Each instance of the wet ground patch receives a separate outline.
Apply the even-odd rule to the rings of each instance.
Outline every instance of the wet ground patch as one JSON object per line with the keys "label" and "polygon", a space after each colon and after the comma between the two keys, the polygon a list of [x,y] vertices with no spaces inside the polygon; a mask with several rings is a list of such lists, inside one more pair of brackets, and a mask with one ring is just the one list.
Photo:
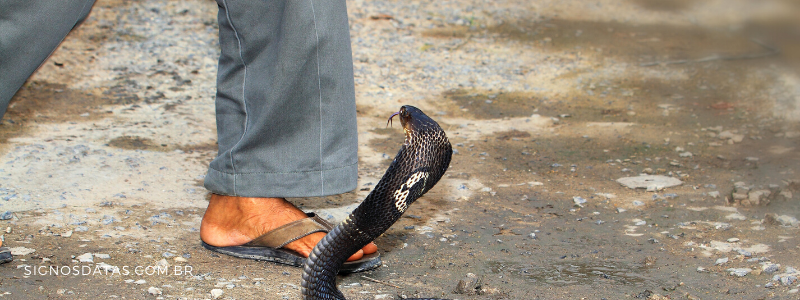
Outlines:
{"label": "wet ground patch", "polygon": [[111,139],[107,144],[112,147],[130,150],[139,150],[162,151],[167,151],[167,144],[162,144],[158,145],[154,143],[151,139],[147,138],[138,137],[132,136],[122,136]]}
{"label": "wet ground patch", "polygon": [[442,96],[444,100],[439,108],[443,112],[436,114],[451,117],[468,117],[478,119],[493,119],[509,117],[517,117],[530,116],[535,110],[534,103],[538,102],[535,94],[523,92],[500,92],[469,90],[456,89],[445,92]]}
{"label": "wet ground patch", "polygon": [[641,7],[651,10],[658,11],[673,11],[671,12],[680,11],[686,9],[693,3],[693,1],[685,0],[630,0]]}
{"label": "wet ground patch", "polygon": [[581,21],[551,19],[538,21],[526,20],[512,21],[487,29],[490,33],[507,38],[535,44],[545,49],[550,48],[554,50],[582,52],[586,54],[593,52],[605,57],[613,56],[638,63],[644,63],[666,59],[698,59],[714,54],[732,56],[753,53],[767,52],[767,50],[740,34],[722,31],[714,31],[685,26],[634,24],[615,22]]}
{"label": "wet ground patch", "polygon": [[5,144],[8,139],[22,135],[34,124],[67,122],[74,121],[88,121],[95,120],[109,116],[111,112],[105,109],[105,105],[110,104],[109,99],[101,95],[100,91],[84,91],[69,89],[65,85],[34,81],[27,84],[21,88],[11,100],[8,109],[0,122],[0,144]]}
{"label": "wet ground patch", "polygon": [[112,103],[109,99],[93,91],[83,91],[66,88],[66,85],[44,82],[31,82],[19,90],[12,99],[4,119],[16,122],[61,122],[83,120],[93,120],[105,117],[110,112],[103,110],[104,106]]}

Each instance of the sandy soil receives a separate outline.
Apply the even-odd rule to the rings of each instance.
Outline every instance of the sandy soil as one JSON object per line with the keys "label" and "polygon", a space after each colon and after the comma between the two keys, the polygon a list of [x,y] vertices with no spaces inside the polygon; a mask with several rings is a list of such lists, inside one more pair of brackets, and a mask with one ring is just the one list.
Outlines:
{"label": "sandy soil", "polygon": [[[449,172],[436,188],[409,208],[404,218],[377,240],[385,265],[375,271],[340,277],[340,287],[348,298],[379,299],[420,296],[474,299],[797,299],[798,295],[798,242],[800,141],[800,6],[794,1],[514,1],[391,2],[360,0],[348,2],[354,53],[360,146],[360,181],[358,190],[334,197],[289,199],[300,207],[339,217],[363,198],[385,170],[403,139],[399,128],[385,128],[385,118],[405,103],[422,108],[445,128],[456,151]],[[217,49],[216,8],[214,1],[135,1],[99,0],[86,24],[74,31],[15,97],[0,126],[0,213],[4,243],[16,252],[14,262],[0,266],[0,297],[15,299],[67,298],[172,299],[299,299],[299,269],[215,255],[200,246],[198,230],[208,194],[201,184],[207,164],[216,152],[213,104]],[[681,185],[655,190],[625,188],[615,180],[645,174],[662,175],[683,181]],[[153,273],[153,266],[169,266],[168,273]]]}

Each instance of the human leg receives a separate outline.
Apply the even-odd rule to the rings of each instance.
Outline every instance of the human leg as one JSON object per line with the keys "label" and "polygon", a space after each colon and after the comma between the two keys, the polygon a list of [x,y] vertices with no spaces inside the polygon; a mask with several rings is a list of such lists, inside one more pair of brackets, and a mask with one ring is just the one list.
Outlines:
{"label": "human leg", "polygon": [[[87,17],[95,0],[73,1],[42,1],[20,0],[0,0],[0,120],[8,108],[10,100],[21,86],[58,46],[70,31]],[[0,263],[10,262],[12,257],[9,249],[0,241]]]}
{"label": "human leg", "polygon": [[88,15],[95,0],[66,1],[0,0],[0,119],[4,114],[11,99],[16,92],[41,64],[45,61],[72,29],[84,20]]}
{"label": "human leg", "polygon": [[[212,246],[228,246],[241,245],[278,226],[306,216],[283,197],[309,197],[342,193],[355,188],[357,177],[357,137],[352,63],[346,7],[344,1],[269,1],[265,2],[218,0],[221,54],[219,65],[216,102],[219,154],[211,163],[204,185],[214,193],[201,225],[201,239]],[[306,256],[324,234],[317,232],[285,246]],[[372,245],[362,250],[369,254],[378,250]]]}

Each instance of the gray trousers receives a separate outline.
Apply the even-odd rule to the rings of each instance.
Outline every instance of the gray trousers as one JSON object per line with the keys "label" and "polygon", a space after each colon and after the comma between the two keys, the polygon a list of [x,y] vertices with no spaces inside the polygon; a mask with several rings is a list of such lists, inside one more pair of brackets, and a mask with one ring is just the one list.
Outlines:
{"label": "gray trousers", "polygon": [[95,0],[72,0],[64,1],[34,0],[0,0],[0,119],[4,115],[10,100],[27,79],[50,55],[72,29],[83,21],[88,15]]}
{"label": "gray trousers", "polygon": [[[344,0],[297,0],[257,1],[217,0],[221,51],[217,80],[216,111],[219,151],[217,156],[210,164],[204,187],[217,194],[254,197],[309,197],[342,193],[355,188],[357,179],[357,136],[353,70],[347,14]],[[9,100],[31,74],[49,55],[66,35],[88,12],[93,1],[0,0],[0,111],[5,112]]]}

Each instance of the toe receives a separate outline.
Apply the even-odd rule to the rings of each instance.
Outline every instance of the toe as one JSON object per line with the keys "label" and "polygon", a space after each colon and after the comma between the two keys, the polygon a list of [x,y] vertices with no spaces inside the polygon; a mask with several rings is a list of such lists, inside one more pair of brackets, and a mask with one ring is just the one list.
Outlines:
{"label": "toe", "polygon": [[370,243],[363,247],[362,249],[365,255],[366,254],[370,254],[374,253],[378,251],[378,247],[377,246],[374,242],[370,242]]}
{"label": "toe", "polygon": [[348,259],[347,261],[354,261],[363,258],[364,254],[364,252],[363,250],[359,250],[349,258]]}

